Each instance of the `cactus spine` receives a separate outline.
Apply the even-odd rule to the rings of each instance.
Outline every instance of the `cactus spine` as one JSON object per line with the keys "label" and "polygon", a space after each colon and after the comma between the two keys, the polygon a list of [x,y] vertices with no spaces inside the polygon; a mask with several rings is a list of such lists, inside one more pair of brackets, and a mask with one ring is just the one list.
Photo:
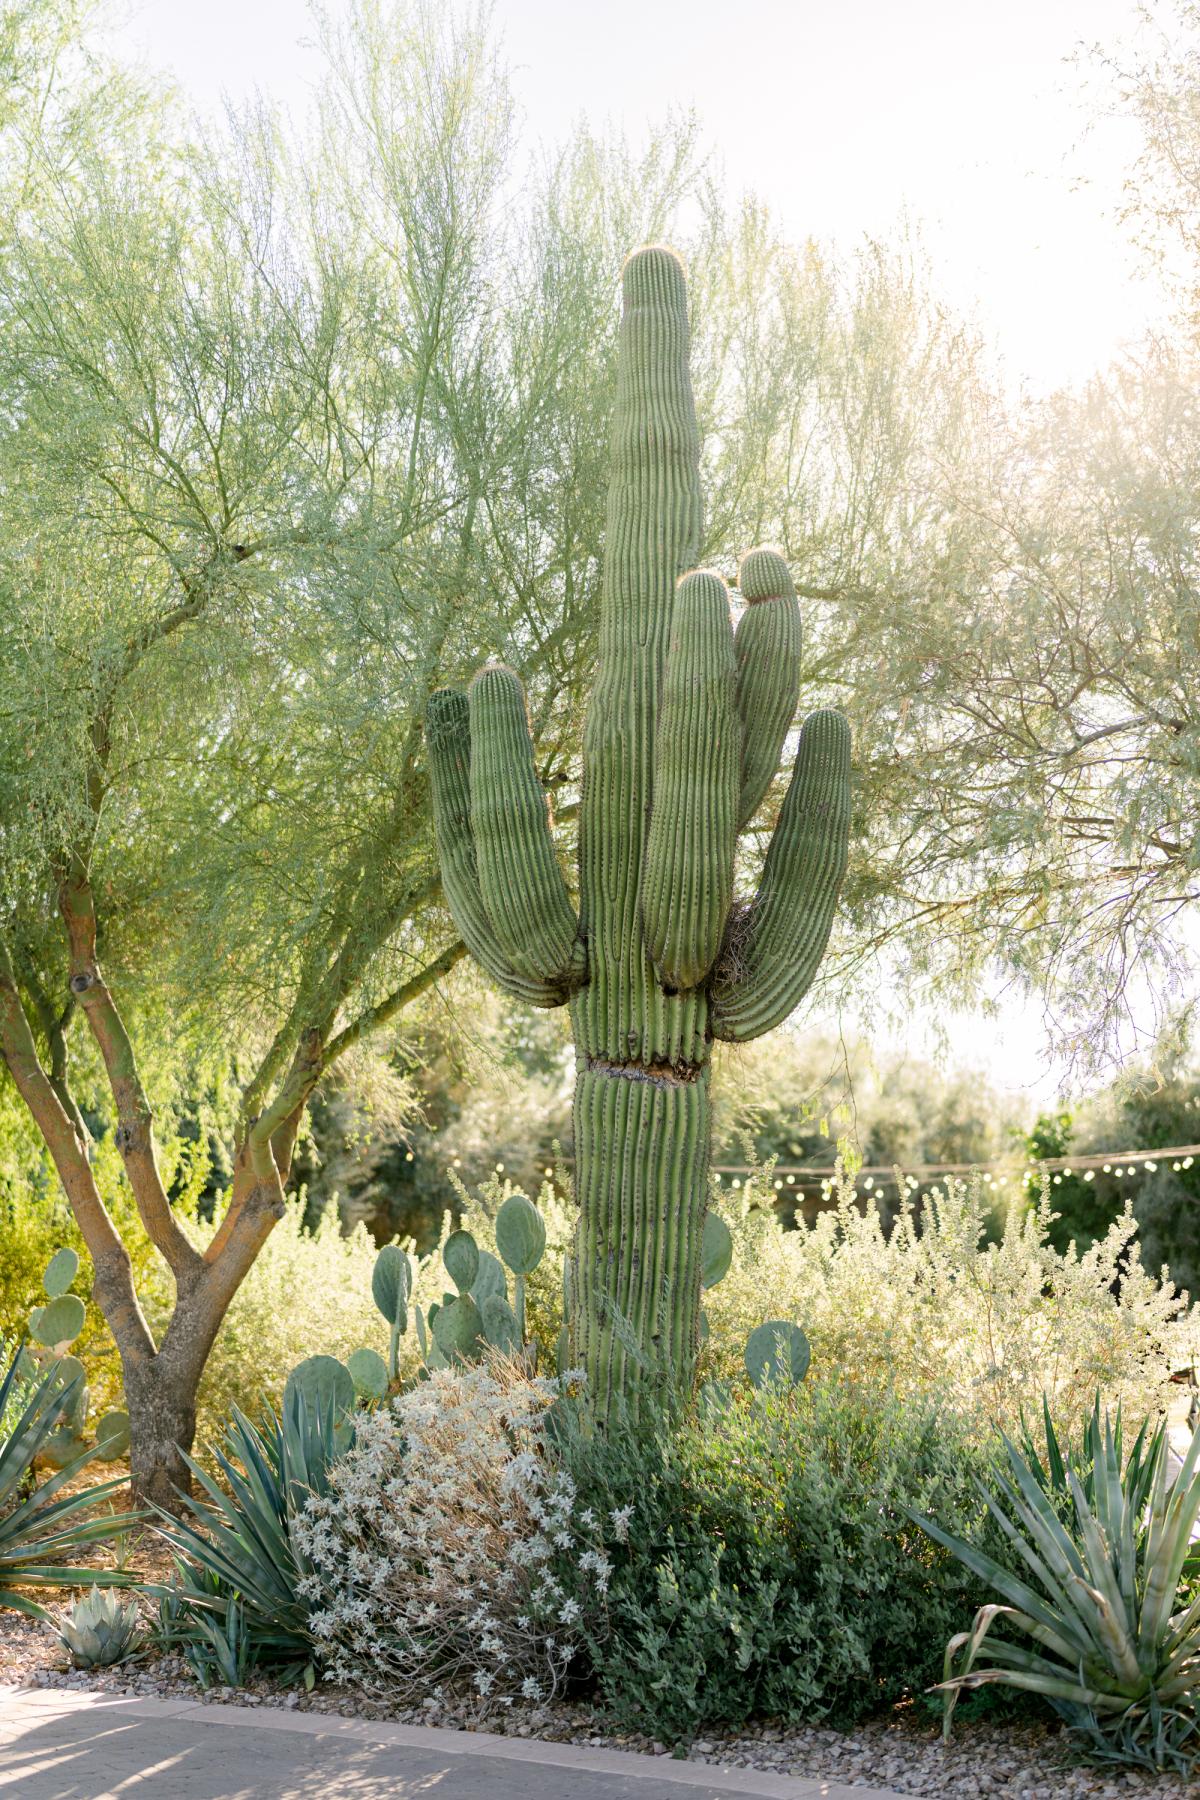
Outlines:
{"label": "cactus spine", "polygon": [[574,1119],[579,1224],[570,1274],[572,1348],[602,1415],[649,1380],[689,1383],[696,1355],[708,1188],[710,1051],[713,1037],[742,1042],[781,1022],[807,991],[826,945],[845,862],[849,822],[849,733],[841,714],[815,713],[804,726],[794,774],[755,898],[734,906],[736,837],[764,798],[798,705],[801,613],[788,569],[774,550],[751,551],[739,575],[747,609],[734,636],[727,587],[717,574],[694,569],[702,534],[698,436],[690,385],[685,274],[673,251],[650,246],[627,261],[609,492],[599,664],[584,736],[578,921],[559,870],[515,675],[489,667],[464,695],[446,690],[431,699],[427,731],[438,848],[447,898],[468,949],[507,992],[538,1005],[570,1003],[578,1059]]}

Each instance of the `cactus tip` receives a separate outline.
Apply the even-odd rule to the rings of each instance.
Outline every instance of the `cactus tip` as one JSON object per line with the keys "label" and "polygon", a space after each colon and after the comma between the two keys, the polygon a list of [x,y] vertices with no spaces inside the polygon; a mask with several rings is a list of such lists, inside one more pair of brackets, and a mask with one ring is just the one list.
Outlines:
{"label": "cactus tip", "polygon": [[489,661],[481,666],[472,678],[468,688],[474,688],[484,682],[488,677],[503,676],[519,683],[519,678],[511,667],[497,659]]}
{"label": "cactus tip", "polygon": [[687,277],[685,264],[679,252],[667,244],[647,244],[631,252],[622,266],[622,284],[626,308],[634,304],[679,299],[685,294]]}
{"label": "cactus tip", "polygon": [[786,561],[778,549],[769,545],[762,545],[748,551],[742,559],[739,572],[738,585],[743,598],[749,604],[771,599],[790,598],[795,590]]}

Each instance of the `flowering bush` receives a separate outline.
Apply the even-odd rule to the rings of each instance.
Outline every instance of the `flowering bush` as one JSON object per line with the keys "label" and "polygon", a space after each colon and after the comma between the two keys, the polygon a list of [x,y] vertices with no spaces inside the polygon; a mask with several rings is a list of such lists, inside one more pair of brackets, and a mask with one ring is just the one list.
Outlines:
{"label": "flowering bush", "polygon": [[[355,1445],[332,1470],[330,1493],[311,1500],[297,1526],[297,1540],[317,1571],[302,1587],[311,1603],[310,1627],[329,1674],[372,1691],[472,1690],[480,1706],[546,1699],[559,1690],[586,1632],[600,1637],[610,1567],[597,1517],[578,1504],[574,1480],[549,1451],[548,1412],[558,1396],[558,1383],[529,1378],[512,1365],[493,1358],[488,1364],[439,1369],[386,1407],[359,1417]],[[552,1559],[573,1571],[572,1593],[549,1567]]]}
{"label": "flowering bush", "polygon": [[1200,1312],[1143,1268],[1130,1209],[1087,1251],[1058,1253],[1048,1241],[1049,1205],[1010,1211],[998,1241],[987,1241],[994,1203],[977,1184],[950,1181],[917,1212],[903,1212],[889,1236],[873,1207],[863,1212],[849,1178],[838,1178],[830,1211],[785,1231],[773,1211],[769,1173],[737,1194],[721,1193],[715,1203],[733,1232],[735,1251],[731,1273],[704,1297],[711,1332],[705,1352],[710,1373],[736,1374],[747,1332],[764,1317],[796,1318],[811,1339],[814,1370],[908,1394],[933,1394],[980,1427],[1016,1428],[1021,1409],[1038,1411],[1044,1393],[1056,1417],[1071,1421],[1089,1410],[1097,1389],[1132,1420],[1165,1409],[1170,1371],[1190,1365],[1200,1340]]}

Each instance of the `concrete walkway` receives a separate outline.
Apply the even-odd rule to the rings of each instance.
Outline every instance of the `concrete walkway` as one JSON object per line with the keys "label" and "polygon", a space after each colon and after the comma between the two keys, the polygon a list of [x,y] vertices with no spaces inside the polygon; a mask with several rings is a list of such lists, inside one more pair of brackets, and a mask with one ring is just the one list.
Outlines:
{"label": "concrete walkway", "polygon": [[14,1800],[416,1800],[693,1800],[903,1800],[894,1791],[739,1770],[724,1773],[698,1764],[600,1749],[585,1749],[487,1734],[421,1728],[272,1709],[110,1696],[93,1692],[0,1688],[0,1796]]}

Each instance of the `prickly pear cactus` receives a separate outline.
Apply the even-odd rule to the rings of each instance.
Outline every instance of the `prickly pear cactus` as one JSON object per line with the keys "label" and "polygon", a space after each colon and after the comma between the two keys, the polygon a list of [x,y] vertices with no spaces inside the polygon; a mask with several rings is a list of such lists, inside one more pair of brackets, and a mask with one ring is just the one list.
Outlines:
{"label": "prickly pear cactus", "polygon": [[805,721],[787,794],[753,900],[734,904],[736,839],[766,794],[798,704],[800,609],[787,565],[772,549],[751,550],[739,573],[746,609],[734,633],[727,587],[717,574],[693,567],[702,540],[699,445],[690,384],[685,276],[673,252],[650,246],[627,261],[609,491],[599,663],[584,737],[578,915],[558,864],[517,676],[504,667],[485,667],[466,691],[433,695],[426,720],[434,813],[444,890],[464,941],[484,970],[508,993],[536,1006],[571,1004],[577,1059],[574,1123],[579,1224],[570,1278],[572,1350],[602,1415],[647,1378],[689,1384],[696,1356],[708,1186],[708,1074],[712,1040],[746,1041],[783,1022],[810,986],[827,942],[846,858],[849,823],[849,729],[840,713],[819,711]]}
{"label": "prickly pear cactus", "polygon": [[79,1258],[71,1248],[61,1248],[51,1259],[42,1278],[47,1303],[32,1310],[29,1320],[33,1366],[52,1373],[63,1398],[54,1426],[39,1449],[39,1460],[59,1469],[78,1458],[85,1446],[85,1430],[91,1400],[83,1365],[69,1350],[85,1325],[86,1311],[83,1300],[68,1290],[79,1272]]}

